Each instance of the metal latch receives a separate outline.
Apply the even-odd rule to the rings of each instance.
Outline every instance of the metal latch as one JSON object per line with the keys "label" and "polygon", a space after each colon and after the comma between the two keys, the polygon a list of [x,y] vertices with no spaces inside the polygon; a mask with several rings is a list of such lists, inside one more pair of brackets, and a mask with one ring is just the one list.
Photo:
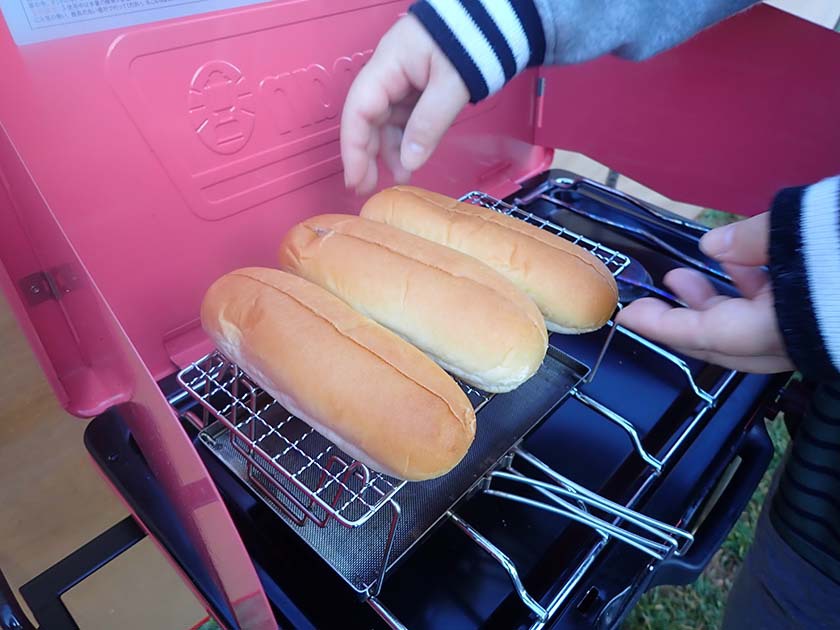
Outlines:
{"label": "metal latch", "polygon": [[21,279],[19,286],[22,293],[29,305],[34,306],[49,300],[59,300],[65,295],[78,288],[80,284],[79,274],[68,264],[48,270],[31,274]]}

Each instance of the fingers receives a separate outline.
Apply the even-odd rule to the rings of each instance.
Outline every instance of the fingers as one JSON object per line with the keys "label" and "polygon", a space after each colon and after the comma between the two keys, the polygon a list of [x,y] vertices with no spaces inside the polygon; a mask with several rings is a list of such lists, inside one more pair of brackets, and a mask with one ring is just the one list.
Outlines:
{"label": "fingers", "polygon": [[429,82],[419,99],[406,125],[401,148],[401,165],[408,171],[415,171],[425,163],[457,116],[469,100],[469,92],[455,69],[445,57],[439,55],[434,58],[430,69]]}
{"label": "fingers", "polygon": [[402,127],[408,117],[408,109],[399,106],[410,97],[413,89],[404,65],[394,59],[395,51],[400,50],[394,40],[398,38],[401,25],[397,24],[383,39],[369,62],[363,66],[350,88],[342,113],[340,128],[340,146],[345,175],[345,185],[362,193],[371,191],[375,186],[377,178],[376,161],[380,145],[381,127],[390,121]]}
{"label": "fingers", "polygon": [[767,264],[769,257],[769,230],[770,224],[769,213],[763,213],[752,218],[712,230],[705,235],[700,242],[701,250],[707,255],[721,262],[731,263],[746,266],[757,266]]}
{"label": "fingers", "polygon": [[396,184],[405,184],[409,182],[411,173],[403,167],[400,156],[404,128],[419,97],[419,93],[414,92],[398,104],[391,107],[387,122],[381,129],[381,153],[386,166],[392,172]]}
{"label": "fingers", "polygon": [[403,136],[403,132],[401,127],[393,124],[388,124],[383,127],[381,131],[381,154],[386,165],[393,175],[395,182],[399,184],[407,184],[410,178],[410,172],[403,167],[400,158],[400,149]]}
{"label": "fingers", "polygon": [[687,352],[716,352],[736,356],[755,356],[769,354],[783,354],[778,351],[781,344],[773,328],[773,309],[769,300],[758,302],[737,298],[724,298],[704,310],[696,310],[688,308],[674,308],[656,299],[647,298],[637,301],[625,308],[619,316],[619,322],[648,338]]}
{"label": "fingers", "polygon": [[[643,336],[666,345],[681,355],[735,370],[753,373],[777,373],[793,370],[793,365],[783,350],[772,342],[768,343],[762,338],[767,332],[760,323],[748,331],[736,330],[734,334],[719,327],[726,318],[707,317],[716,310],[698,311],[680,308],[675,309],[658,300],[647,298],[633,303],[622,311],[617,318],[618,323],[637,332]],[[737,329],[738,322],[732,322]]]}
{"label": "fingers", "polygon": [[351,87],[342,115],[340,130],[341,157],[344,165],[345,185],[350,188],[359,188],[363,182],[369,183],[371,178],[370,171],[376,169],[375,158],[377,153],[371,153],[374,137],[378,137],[378,127],[389,114],[390,100],[387,92],[383,86],[383,72],[381,66],[373,66],[369,64],[363,68]]}
{"label": "fingers", "polygon": [[374,189],[378,178],[378,168],[376,160],[376,155],[378,154],[380,143],[380,137],[378,133],[374,133],[369,140],[368,145],[366,149],[366,153],[369,157],[369,161],[362,178],[358,183],[356,187],[357,192],[361,194],[368,193]]}
{"label": "fingers", "polygon": [[729,263],[731,264],[723,264],[724,269],[743,296],[750,299],[770,290],[770,283],[768,274],[762,269],[758,267],[743,266]]}
{"label": "fingers", "polygon": [[617,322],[649,339],[657,341],[669,346],[695,350],[705,350],[709,347],[705,342],[701,318],[702,311],[682,308],[673,308],[658,299],[644,298],[635,301],[621,311],[617,317]]}
{"label": "fingers", "polygon": [[718,294],[711,282],[700,272],[681,268],[670,272],[662,279],[665,285],[690,308],[698,310],[703,310],[712,306],[724,298]]}
{"label": "fingers", "polygon": [[758,266],[766,263],[768,258],[769,218],[766,214],[709,233],[701,240],[701,247],[707,254],[719,260],[744,297],[734,298],[719,295],[709,280],[698,272],[686,269],[675,270],[666,275],[664,282],[689,308],[674,308],[657,299],[647,298],[635,301],[619,313],[617,322],[650,339],[668,346],[683,355],[736,370],[757,373],[775,373],[793,370],[793,366],[786,352],[776,318],[768,274]]}
{"label": "fingers", "polygon": [[[690,308],[698,310],[705,310],[730,298],[719,294],[706,276],[695,270],[680,268],[670,272],[662,279],[665,285]],[[732,264],[723,264],[723,268],[732,279],[742,296],[750,299],[770,290],[769,276],[764,270],[758,267],[750,267]]]}
{"label": "fingers", "polygon": [[[361,193],[368,193],[375,187],[378,173],[376,163],[380,147],[384,160],[398,181],[407,180],[410,173],[424,164],[439,143],[442,136],[469,100],[468,90],[454,67],[415,18],[407,16],[396,23],[384,36],[371,59],[361,70],[351,86],[342,113],[340,137],[342,159],[345,171],[345,185]],[[372,148],[376,137],[376,151]]]}
{"label": "fingers", "polygon": [[621,311],[617,319],[619,323],[654,341],[664,344],[685,355],[738,369],[758,371],[787,369],[790,365],[775,318],[772,302],[767,295],[752,300],[737,298],[725,298],[705,310],[674,308],[656,299],[648,298],[636,301]]}

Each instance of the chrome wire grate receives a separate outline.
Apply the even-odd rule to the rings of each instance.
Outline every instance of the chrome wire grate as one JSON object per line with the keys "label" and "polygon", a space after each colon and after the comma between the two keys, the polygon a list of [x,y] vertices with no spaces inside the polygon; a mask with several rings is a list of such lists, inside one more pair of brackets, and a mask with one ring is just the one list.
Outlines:
{"label": "chrome wire grate", "polygon": [[[285,410],[279,403],[256,384],[239,368],[218,352],[213,352],[180,372],[178,381],[203,408],[198,424],[203,428],[209,427],[213,420],[221,422],[227,430],[222,436],[217,431],[201,433],[210,448],[218,450],[218,440],[225,439],[245,462],[248,480],[262,495],[300,526],[308,519],[323,528],[331,517],[346,527],[355,527],[364,523],[393,498],[406,482],[373,470],[345,453],[323,435]],[[493,396],[462,384],[464,390],[476,410],[481,409]]]}
{"label": "chrome wire grate", "polygon": [[625,255],[600,243],[565,228],[531,213],[481,192],[472,191],[460,199],[464,202],[481,206],[521,220],[549,233],[562,238],[590,252],[597,257],[604,263],[614,276],[618,275],[631,264],[629,258]]}
{"label": "chrome wire grate", "polygon": [[249,479],[265,498],[269,499],[301,525],[307,518],[323,527],[331,516],[347,527],[358,526],[365,522],[401,488],[405,482],[371,470],[344,453],[330,441],[305,423],[291,415],[257,385],[239,368],[215,351],[185,369],[178,376],[180,382],[203,407],[204,415],[201,425],[208,427],[211,418],[220,422],[228,429],[226,436],[232,446],[247,462]]}

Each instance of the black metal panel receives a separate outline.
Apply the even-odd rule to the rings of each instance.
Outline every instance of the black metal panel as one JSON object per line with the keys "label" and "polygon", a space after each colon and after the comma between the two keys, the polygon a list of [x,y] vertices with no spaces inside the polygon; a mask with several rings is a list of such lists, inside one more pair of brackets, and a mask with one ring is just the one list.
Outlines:
{"label": "black metal panel", "polygon": [[144,538],[145,534],[132,517],[127,517],[122,520],[57,563],[22,586],[20,591],[40,627],[58,630],[78,630],[78,626],[61,600],[62,595]]}

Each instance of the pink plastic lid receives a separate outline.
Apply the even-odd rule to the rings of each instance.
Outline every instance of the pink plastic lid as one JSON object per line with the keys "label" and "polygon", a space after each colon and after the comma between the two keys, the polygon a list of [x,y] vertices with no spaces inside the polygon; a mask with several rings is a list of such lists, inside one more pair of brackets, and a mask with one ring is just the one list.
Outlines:
{"label": "pink plastic lid", "polygon": [[[84,296],[91,278],[155,378],[161,378],[208,349],[197,319],[201,296],[215,278],[239,266],[276,265],[275,253],[285,229],[305,217],[322,212],[356,212],[362,200],[344,191],[338,144],[339,113],[351,79],[406,3],[345,2],[338,11],[335,3],[298,2],[255,5],[230,11],[134,27],[123,34],[106,31],[17,47],[6,30],[0,30],[0,58],[4,59],[4,84],[17,87],[0,95],[0,163],[10,198],[2,203],[4,261],[9,288],[22,307],[18,311],[64,404],[73,413],[92,416],[127,394],[110,366],[102,363],[101,327]],[[529,144],[532,94],[526,85],[465,112],[439,157],[417,182],[454,195],[478,186],[509,192],[517,179],[544,166],[548,153]],[[46,300],[52,285],[60,285],[60,300]]]}
{"label": "pink plastic lid", "polygon": [[[16,87],[0,93],[0,165],[6,186],[0,193],[3,261],[13,304],[59,396],[71,412],[90,416],[129,394],[106,359],[108,348],[85,288],[91,279],[155,378],[160,378],[209,349],[197,319],[202,294],[215,278],[241,265],[275,265],[275,251],[286,228],[305,217],[322,212],[355,212],[363,201],[344,191],[338,144],[339,114],[350,82],[380,38],[409,3],[358,1],[338,3],[312,1],[258,4],[19,46],[0,23],[0,56],[4,61],[4,84]],[[519,181],[548,165],[553,146],[581,151],[674,198],[749,214],[761,211],[780,186],[811,181],[839,170],[840,129],[833,121],[840,98],[840,36],[765,6],[707,31],[685,45],[640,65],[608,58],[580,66],[525,73],[499,95],[466,110],[415,183],[456,196],[477,188],[501,195],[515,190]],[[58,289],[61,300],[41,299]]]}

